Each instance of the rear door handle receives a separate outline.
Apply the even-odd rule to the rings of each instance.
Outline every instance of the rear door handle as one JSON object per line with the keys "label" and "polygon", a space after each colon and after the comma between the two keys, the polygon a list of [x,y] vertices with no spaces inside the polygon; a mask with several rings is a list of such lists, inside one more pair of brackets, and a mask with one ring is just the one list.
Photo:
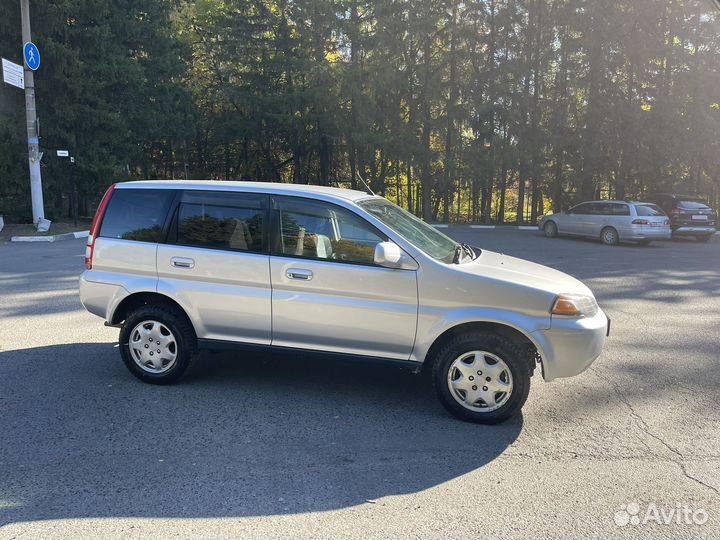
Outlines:
{"label": "rear door handle", "polygon": [[195,263],[193,259],[189,258],[179,257],[172,257],[171,262],[172,266],[180,268],[193,268]]}
{"label": "rear door handle", "polygon": [[293,269],[287,269],[286,276],[290,279],[310,281],[313,277],[313,272],[309,270],[305,269]]}

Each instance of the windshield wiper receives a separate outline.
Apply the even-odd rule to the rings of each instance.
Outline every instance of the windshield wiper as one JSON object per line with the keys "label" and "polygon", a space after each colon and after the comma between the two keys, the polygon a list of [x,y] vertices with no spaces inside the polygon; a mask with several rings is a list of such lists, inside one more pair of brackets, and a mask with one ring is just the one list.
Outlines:
{"label": "windshield wiper", "polygon": [[456,247],[454,252],[453,263],[456,264],[460,263],[462,254],[469,256],[473,260],[476,256],[474,250],[467,244],[463,243],[459,243]]}

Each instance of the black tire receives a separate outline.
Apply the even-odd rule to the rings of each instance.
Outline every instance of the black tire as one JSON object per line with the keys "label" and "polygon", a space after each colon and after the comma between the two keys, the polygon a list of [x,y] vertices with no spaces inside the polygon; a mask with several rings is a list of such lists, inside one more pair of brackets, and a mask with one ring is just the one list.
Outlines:
{"label": "black tire", "polygon": [[557,226],[554,221],[549,221],[543,225],[543,231],[545,236],[549,238],[554,238],[558,236],[558,231]]}
{"label": "black tire", "polygon": [[[523,348],[513,341],[495,334],[486,332],[469,332],[454,337],[439,350],[432,360],[432,379],[435,392],[443,406],[452,414],[462,420],[475,423],[494,424],[504,421],[519,413],[528,396],[531,376],[529,363]],[[513,386],[508,398],[499,408],[491,411],[471,410],[459,402],[449,388],[448,377],[453,363],[465,353],[478,350],[487,352],[497,356],[505,363],[511,373]]]}
{"label": "black tire", "polygon": [[714,235],[710,234],[706,234],[708,235],[702,235],[696,236],[697,241],[704,242],[705,242],[709,241],[712,237]]}
{"label": "black tire", "polygon": [[[187,316],[176,308],[164,305],[144,305],[131,312],[126,318],[121,328],[119,338],[119,347],[123,361],[130,372],[142,381],[153,384],[173,384],[182,379],[190,370],[197,356],[197,339],[193,328]],[[133,330],[144,321],[156,321],[167,328],[172,334],[175,344],[174,349],[176,356],[172,366],[161,373],[152,373],[140,367],[136,361],[130,349],[129,343]]]}
{"label": "black tire", "polygon": [[608,245],[617,245],[619,242],[619,235],[617,231],[614,227],[606,227],[602,229],[600,235],[600,239],[603,244]]}

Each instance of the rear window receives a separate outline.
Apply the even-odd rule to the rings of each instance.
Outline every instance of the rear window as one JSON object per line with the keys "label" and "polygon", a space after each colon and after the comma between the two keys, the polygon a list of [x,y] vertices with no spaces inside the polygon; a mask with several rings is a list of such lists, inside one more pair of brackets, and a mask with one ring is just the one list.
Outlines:
{"label": "rear window", "polygon": [[642,205],[635,205],[636,211],[638,216],[661,216],[665,215],[664,211],[661,208],[654,204],[644,204]]}
{"label": "rear window", "polygon": [[103,237],[148,242],[160,242],[163,227],[170,205],[175,194],[174,190],[142,189],[116,189],[113,193],[103,219],[99,236]]}
{"label": "rear window", "polygon": [[697,201],[680,201],[677,205],[681,208],[694,210],[699,209],[709,209],[708,205],[703,202]]}

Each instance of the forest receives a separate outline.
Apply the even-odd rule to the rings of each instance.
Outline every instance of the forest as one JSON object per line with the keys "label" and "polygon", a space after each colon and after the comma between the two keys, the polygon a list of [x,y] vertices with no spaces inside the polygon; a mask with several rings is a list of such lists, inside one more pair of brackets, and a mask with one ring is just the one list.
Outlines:
{"label": "forest", "polygon": [[[46,213],[50,219],[92,215],[103,190],[112,182],[145,178],[275,181],[361,188],[360,177],[375,191],[431,222],[536,223],[539,216],[591,198],[640,199],[657,190],[700,194],[717,206],[720,194],[720,13],[710,0],[373,0],[30,0],[33,36],[42,53],[42,64],[35,77]],[[0,215],[11,221],[31,221],[23,91],[4,83],[0,89]],[[20,8],[17,0],[2,0],[0,56],[17,63],[21,62]],[[56,149],[69,149],[76,163],[56,157]]]}

